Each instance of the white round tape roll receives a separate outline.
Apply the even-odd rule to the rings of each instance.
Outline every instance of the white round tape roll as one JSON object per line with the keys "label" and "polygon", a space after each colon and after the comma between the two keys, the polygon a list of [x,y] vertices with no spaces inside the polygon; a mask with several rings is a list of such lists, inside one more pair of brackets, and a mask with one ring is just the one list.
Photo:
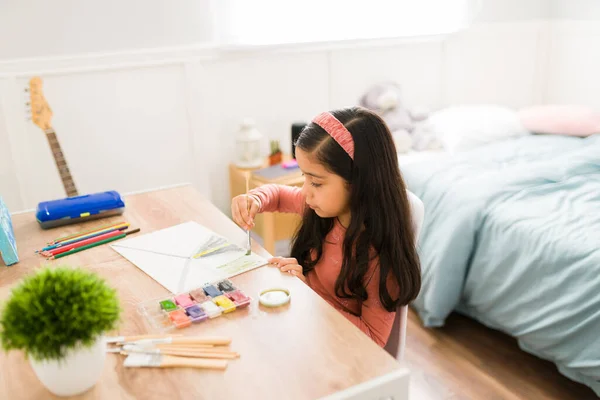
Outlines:
{"label": "white round tape roll", "polygon": [[261,291],[259,298],[259,303],[267,307],[276,307],[284,305],[290,302],[291,296],[289,290],[282,288],[272,288]]}

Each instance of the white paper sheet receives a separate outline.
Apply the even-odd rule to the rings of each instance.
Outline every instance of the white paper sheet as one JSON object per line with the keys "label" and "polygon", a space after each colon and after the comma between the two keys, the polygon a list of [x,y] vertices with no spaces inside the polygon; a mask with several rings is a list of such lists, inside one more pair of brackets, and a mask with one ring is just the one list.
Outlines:
{"label": "white paper sheet", "polygon": [[[171,292],[176,293],[187,291],[200,287],[204,284],[231,277],[250,270],[267,264],[267,260],[253,253],[247,257],[245,249],[233,244],[223,237],[195,222],[187,222],[166,229],[120,241],[111,245],[111,247]],[[198,257],[205,250],[219,248],[215,251]]]}

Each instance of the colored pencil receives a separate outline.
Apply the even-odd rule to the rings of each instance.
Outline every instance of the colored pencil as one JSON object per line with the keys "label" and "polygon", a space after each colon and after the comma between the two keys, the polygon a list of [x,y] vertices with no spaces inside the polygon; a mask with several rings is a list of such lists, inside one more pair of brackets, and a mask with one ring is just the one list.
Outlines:
{"label": "colored pencil", "polygon": [[66,252],[74,248],[80,247],[89,244],[115,236],[122,234],[122,231],[116,230],[107,233],[84,240],[67,245],[56,248],[42,253],[44,255],[51,256]]}
{"label": "colored pencil", "polygon": [[128,235],[135,233],[141,230],[138,228],[131,231],[99,241],[83,246],[75,248],[63,253],[50,257],[50,259],[57,259],[85,250],[95,247],[117,240],[124,238]]}
{"label": "colored pencil", "polygon": [[104,234],[113,231],[121,230],[129,228],[129,223],[124,223],[114,227],[108,228],[86,235],[77,237],[57,243],[56,244],[44,247],[41,251],[46,251],[54,249],[84,240]]}
{"label": "colored pencil", "polygon": [[118,230],[129,227],[130,224],[126,222],[119,224],[89,233],[81,235],[65,240],[55,243],[59,245],[69,244],[76,241],[85,239],[86,238],[94,236],[111,231]]}
{"label": "colored pencil", "polygon": [[119,222],[101,226],[94,229],[88,231],[84,231],[77,233],[65,236],[55,239],[51,242],[48,243],[49,245],[72,239],[77,237],[82,236],[88,235],[99,231],[125,224],[127,222]]}
{"label": "colored pencil", "polygon": [[124,222],[114,225],[101,229],[100,229],[80,235],[72,235],[72,237],[59,242],[56,242],[43,248],[42,251],[62,246],[63,245],[73,243],[79,240],[83,240],[88,238],[112,231],[121,229],[129,227],[129,223]]}

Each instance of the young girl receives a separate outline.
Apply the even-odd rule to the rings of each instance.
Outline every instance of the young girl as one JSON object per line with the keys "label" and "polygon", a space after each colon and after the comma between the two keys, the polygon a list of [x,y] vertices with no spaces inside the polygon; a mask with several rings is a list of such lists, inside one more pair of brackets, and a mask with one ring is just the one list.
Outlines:
{"label": "young girl", "polygon": [[421,201],[406,189],[398,167],[398,159],[392,137],[385,123],[378,115],[362,108],[349,108],[321,114],[305,127],[296,142],[296,160],[305,177],[303,188],[275,185],[264,185],[232,200],[232,219],[245,230],[252,229],[256,212],[294,212],[302,215],[302,222],[293,239],[290,258],[275,257],[269,260],[283,271],[291,273],[301,279],[383,348],[390,334],[397,307],[411,302],[418,294],[421,284],[420,265],[415,242],[424,212]]}

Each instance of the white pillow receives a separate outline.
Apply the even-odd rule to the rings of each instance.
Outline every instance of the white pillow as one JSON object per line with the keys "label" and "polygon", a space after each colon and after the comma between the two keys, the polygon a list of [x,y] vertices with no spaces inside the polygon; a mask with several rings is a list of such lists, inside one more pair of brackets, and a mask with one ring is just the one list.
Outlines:
{"label": "white pillow", "polygon": [[433,113],[429,117],[419,129],[425,129],[439,139],[447,151],[456,152],[470,150],[489,143],[514,137],[523,136],[530,133],[521,123],[516,111],[506,107],[495,105],[462,105],[448,107]]}

